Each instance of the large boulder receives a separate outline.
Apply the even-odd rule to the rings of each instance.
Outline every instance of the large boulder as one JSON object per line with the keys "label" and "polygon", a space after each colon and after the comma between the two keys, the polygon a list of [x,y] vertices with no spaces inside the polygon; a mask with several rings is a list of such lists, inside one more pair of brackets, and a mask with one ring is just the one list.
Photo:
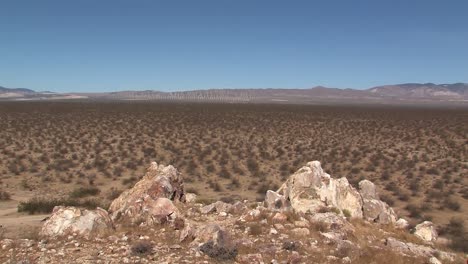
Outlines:
{"label": "large boulder", "polygon": [[[292,175],[281,187],[278,191],[278,194],[283,195],[286,201],[290,202],[293,209],[300,212],[310,212],[315,213],[325,206],[330,206],[335,207],[341,210],[347,210],[352,217],[357,217],[362,218],[362,199],[358,191],[350,185],[346,178],[336,179],[331,178],[330,175],[324,172],[319,161],[312,161]],[[272,203],[267,200],[267,205]],[[274,200],[280,200],[277,196]],[[269,196],[273,196],[271,192]]]}
{"label": "large boulder", "polygon": [[363,180],[359,182],[359,191],[363,199],[379,199],[378,193],[377,193],[375,185],[371,181],[367,180]]}
{"label": "large boulder", "polygon": [[168,217],[176,217],[177,209],[172,202],[185,202],[185,195],[184,191],[183,180],[179,172],[172,165],[166,166],[159,165],[155,162],[152,163],[143,179],[136,183],[134,187],[124,192],[111,203],[109,210],[112,214],[112,218],[115,220],[127,219],[133,221],[157,222]]}
{"label": "large boulder", "polygon": [[[345,177],[338,179],[330,179],[329,186],[332,186],[334,181],[335,183],[336,188],[334,191],[332,188],[330,193],[327,193],[327,191],[322,191],[322,197],[326,197],[327,205],[331,205],[336,207],[341,210],[347,210],[350,214],[351,218],[352,217],[362,218],[363,214],[362,209],[362,199],[358,191],[350,185],[347,179]],[[329,190],[326,185],[324,189]]]}
{"label": "large boulder", "polygon": [[380,200],[372,199],[363,199],[363,211],[364,219],[373,222],[377,222],[383,224],[388,224],[395,223],[397,218],[395,213],[393,209],[384,202]]}
{"label": "large boulder", "polygon": [[364,180],[359,183],[359,192],[362,198],[363,204],[363,217],[367,220],[373,222],[377,222],[383,224],[391,224],[396,222],[397,217],[393,209],[389,205],[384,202],[380,200],[374,184],[368,180]]}
{"label": "large boulder", "polygon": [[289,178],[281,187],[278,191],[279,194],[284,196],[288,200],[289,200],[293,209],[300,212],[305,212],[309,211],[314,212],[319,210],[323,206],[323,202],[320,200],[320,196],[318,192],[319,189],[322,185],[322,177],[330,178],[330,175],[324,173],[318,161],[313,161],[301,168],[292,175]]}
{"label": "large boulder", "polygon": [[74,207],[55,206],[52,214],[43,225],[39,235],[52,237],[63,236],[75,234],[88,238],[91,236],[98,235],[104,232],[113,230],[113,223],[107,211],[101,208],[97,208],[96,210],[87,210]]}
{"label": "large boulder", "polygon": [[432,242],[437,240],[438,234],[433,223],[429,221],[425,221],[421,223],[417,225],[416,224],[414,235],[425,241]]}

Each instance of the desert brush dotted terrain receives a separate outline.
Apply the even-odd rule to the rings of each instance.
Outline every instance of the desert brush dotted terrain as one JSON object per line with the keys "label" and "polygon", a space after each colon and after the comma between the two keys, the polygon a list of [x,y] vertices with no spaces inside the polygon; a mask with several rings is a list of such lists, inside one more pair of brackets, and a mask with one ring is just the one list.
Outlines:
{"label": "desert brush dotted terrain", "polygon": [[238,104],[204,104],[145,102],[83,102],[0,102],[0,209],[0,224],[8,227],[5,236],[29,236],[24,226],[40,226],[39,220],[49,213],[54,205],[63,204],[90,207],[100,206],[105,207],[124,190],[129,188],[142,177],[147,166],[152,161],[173,165],[183,173],[187,191],[197,193],[199,202],[206,203],[219,199],[227,202],[246,199],[261,200],[268,189],[277,189],[297,168],[311,160],[320,160],[325,170],[336,178],[346,176],[353,185],[363,179],[369,179],[377,184],[383,200],[395,208],[398,214],[416,222],[429,219],[439,226],[441,236],[454,225],[462,226],[468,224],[468,108],[388,106],[357,106]]}

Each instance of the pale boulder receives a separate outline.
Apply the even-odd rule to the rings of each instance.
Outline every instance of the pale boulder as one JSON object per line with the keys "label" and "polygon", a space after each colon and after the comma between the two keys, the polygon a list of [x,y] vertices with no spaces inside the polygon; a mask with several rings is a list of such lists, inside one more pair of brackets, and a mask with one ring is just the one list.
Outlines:
{"label": "pale boulder", "polygon": [[405,219],[402,218],[398,219],[395,223],[395,227],[401,229],[408,229],[409,225],[409,222]]}
{"label": "pale boulder", "polygon": [[416,226],[415,229],[414,235],[415,235],[419,238],[425,241],[432,242],[437,240],[438,234],[433,223],[429,221],[424,221]]}
{"label": "pale boulder", "polygon": [[367,180],[363,180],[359,182],[359,191],[363,199],[379,199],[378,193],[377,193],[375,185],[371,181]]}
{"label": "pale boulder", "polygon": [[172,166],[163,166],[153,162],[148,169],[146,174],[143,179],[136,183],[134,187],[124,192],[111,203],[109,210],[112,214],[113,220],[129,219],[131,221],[142,221],[154,222],[162,217],[170,216],[175,217],[176,209],[172,202],[185,202],[185,196],[183,184],[183,180],[179,172]]}
{"label": "pale boulder", "polygon": [[300,212],[316,212],[323,204],[318,193],[318,189],[322,186],[322,181],[321,177],[325,176],[319,161],[314,161],[308,163],[292,175],[289,178],[281,187],[277,192],[289,200],[293,209]]}
{"label": "pale boulder", "polygon": [[428,264],[442,264],[442,262],[440,262],[440,260],[435,257],[430,257],[428,262],[430,263]]}
{"label": "pale boulder", "polygon": [[77,234],[84,237],[88,237],[99,234],[103,232],[113,230],[113,223],[107,211],[101,208],[97,208],[96,210],[88,210],[72,207],[56,206],[53,210],[52,214],[43,225],[39,235],[52,237],[69,235],[73,234]]}
{"label": "pale boulder", "polygon": [[366,220],[373,222],[377,222],[383,224],[391,224],[396,222],[397,216],[392,208],[386,203],[380,200],[374,184],[368,180],[364,180],[359,182],[359,192],[362,198],[362,202],[363,216]]}
{"label": "pale boulder", "polygon": [[186,193],[185,196],[186,203],[195,203],[196,199],[197,199],[197,195],[193,193]]}
{"label": "pale boulder", "polygon": [[289,177],[289,178],[276,193],[285,198],[277,197],[275,192],[268,192],[269,196],[266,204],[271,205],[275,201],[283,199],[290,202],[293,209],[299,212],[308,212],[315,213],[325,206],[332,206],[341,210],[345,210],[349,211],[352,217],[362,218],[362,199],[358,191],[350,185],[346,178],[336,179],[331,178],[330,175],[324,172],[319,161],[312,161]]}
{"label": "pale boulder", "polygon": [[343,178],[336,180],[336,184],[335,203],[330,204],[341,210],[345,210],[349,211],[352,217],[361,218],[363,217],[362,206],[362,200],[360,195],[358,191],[351,186],[348,181],[344,176]]}

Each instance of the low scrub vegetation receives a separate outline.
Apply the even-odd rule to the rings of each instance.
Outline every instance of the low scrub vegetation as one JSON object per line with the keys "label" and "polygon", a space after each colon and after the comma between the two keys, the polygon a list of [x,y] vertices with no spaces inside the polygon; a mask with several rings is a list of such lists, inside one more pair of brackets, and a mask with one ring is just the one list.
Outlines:
{"label": "low scrub vegetation", "polygon": [[35,197],[25,202],[20,202],[18,205],[18,212],[25,212],[29,214],[47,214],[52,212],[55,206],[74,206],[81,207],[89,209],[94,209],[97,207],[103,207],[98,201],[94,200],[61,199],[54,199]]}
{"label": "low scrub vegetation", "polygon": [[11,195],[7,192],[2,190],[0,190],[0,201],[6,201],[11,199]]}
{"label": "low scrub vegetation", "polygon": [[91,186],[92,187],[80,187],[74,190],[70,193],[70,198],[81,198],[89,196],[95,196],[99,194],[100,192],[99,188]]}
{"label": "low scrub vegetation", "polygon": [[432,217],[437,225],[446,225],[452,216],[465,216],[467,211],[468,180],[466,176],[468,147],[468,117],[465,109],[417,107],[320,105],[185,104],[130,102],[1,102],[0,107],[0,185],[4,191],[14,195],[16,190],[37,194],[55,192],[71,193],[70,199],[94,198],[108,202],[138,181],[151,161],[173,166],[182,172],[187,190],[198,194],[201,201],[236,195],[240,199],[261,200],[267,189],[277,189],[289,175],[311,160],[320,160],[325,171],[334,177],[346,177],[354,185],[363,179],[369,179],[378,185],[382,199],[394,207],[399,214],[418,221]]}

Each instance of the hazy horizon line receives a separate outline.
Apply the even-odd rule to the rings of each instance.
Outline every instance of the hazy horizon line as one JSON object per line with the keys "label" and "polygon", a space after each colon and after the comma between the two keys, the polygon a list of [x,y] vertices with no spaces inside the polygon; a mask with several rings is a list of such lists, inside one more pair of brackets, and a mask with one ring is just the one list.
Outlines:
{"label": "hazy horizon line", "polygon": [[318,85],[306,87],[223,87],[197,88],[179,89],[175,89],[167,90],[155,88],[146,88],[124,89],[119,89],[111,90],[106,89],[102,90],[94,89],[89,89],[89,91],[69,90],[64,90],[60,91],[55,89],[36,89],[28,87],[16,87],[0,85],[0,87],[11,89],[28,89],[37,92],[69,93],[102,93],[142,91],[148,91],[168,93],[175,92],[205,91],[212,90],[272,90],[276,89],[287,90],[304,90],[316,88],[320,87],[324,88],[346,90],[346,89],[359,90],[367,90],[375,87],[396,85],[419,84],[448,85],[459,84],[468,84],[468,82],[459,81],[457,82],[443,82],[439,83],[435,82],[403,82],[388,84],[375,85],[367,87],[361,87],[357,88],[349,87],[339,87],[323,85]]}

